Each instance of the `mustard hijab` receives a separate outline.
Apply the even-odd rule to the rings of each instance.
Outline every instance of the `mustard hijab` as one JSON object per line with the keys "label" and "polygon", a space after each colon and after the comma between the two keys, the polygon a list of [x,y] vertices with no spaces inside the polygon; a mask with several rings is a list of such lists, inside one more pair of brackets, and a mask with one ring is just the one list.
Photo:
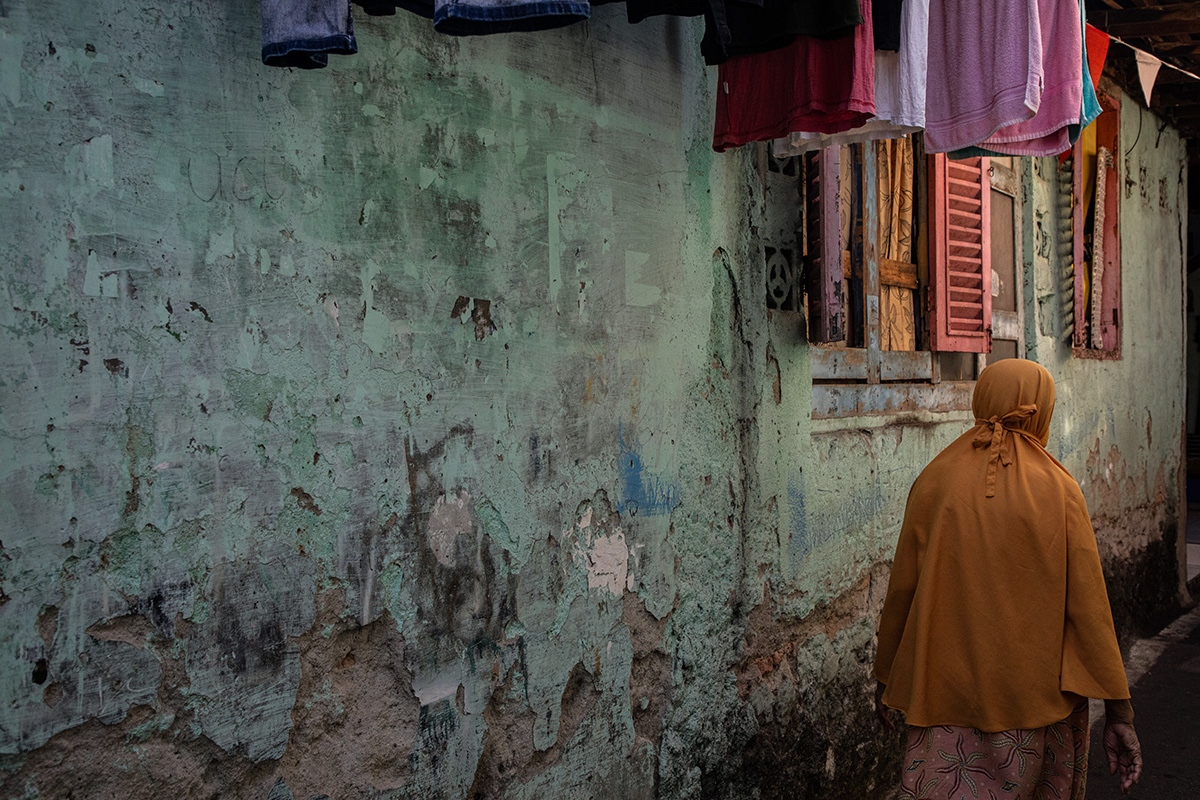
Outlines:
{"label": "mustard hijab", "polygon": [[1082,493],[1066,469],[1045,450],[1055,399],[1054,382],[1047,369],[1027,360],[1008,359],[987,367],[979,376],[973,398],[976,425],[935,457],[916,479],[909,495],[880,624],[874,675],[886,685],[883,702],[906,713],[908,724],[972,726],[988,732],[1041,727],[1067,718],[1081,697],[1128,699],[1128,686],[1114,630],[1095,539]]}

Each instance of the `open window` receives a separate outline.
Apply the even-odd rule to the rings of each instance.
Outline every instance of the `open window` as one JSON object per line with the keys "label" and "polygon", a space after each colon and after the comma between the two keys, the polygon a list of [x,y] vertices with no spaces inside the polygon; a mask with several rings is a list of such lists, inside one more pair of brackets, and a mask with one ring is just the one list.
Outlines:
{"label": "open window", "polygon": [[1062,169],[1069,172],[1071,181],[1071,269],[1072,288],[1068,326],[1075,356],[1119,359],[1121,348],[1121,255],[1119,229],[1120,187],[1119,129],[1120,123],[1119,100],[1101,94],[1102,114],[1083,133]]}
{"label": "open window", "polygon": [[[1013,158],[949,160],[944,154],[926,156],[919,136],[835,146],[778,161],[759,149],[766,196],[767,239],[785,244],[766,247],[769,308],[795,311],[810,346],[815,417],[850,416],[911,409],[969,409],[970,383],[988,360],[1024,356],[1020,181]],[[794,283],[787,289],[779,279],[790,275]]]}
{"label": "open window", "polygon": [[1025,356],[1024,273],[1024,262],[1021,249],[1023,223],[1021,209],[1021,181],[1017,168],[1021,161],[1020,157],[996,156],[989,159],[988,170],[991,185],[988,235],[991,255],[991,317],[992,323],[991,350],[987,357],[988,364],[1006,358],[1019,358]]}
{"label": "open window", "polygon": [[877,383],[974,379],[977,360],[971,354],[988,352],[991,341],[991,279],[989,227],[989,171],[987,158],[952,162],[942,155],[924,157],[919,136],[831,147],[807,154],[802,158],[803,236],[799,237],[808,340],[814,344],[812,359],[814,381]]}

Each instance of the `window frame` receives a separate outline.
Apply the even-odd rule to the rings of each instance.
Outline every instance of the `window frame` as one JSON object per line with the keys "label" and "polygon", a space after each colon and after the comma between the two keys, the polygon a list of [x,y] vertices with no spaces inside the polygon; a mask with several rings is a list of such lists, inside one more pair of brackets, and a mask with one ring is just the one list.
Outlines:
{"label": "window frame", "polygon": [[[1104,225],[1102,233],[1103,280],[1099,310],[1087,307],[1087,286],[1082,272],[1075,267],[1085,262],[1084,228],[1089,211],[1080,200],[1083,195],[1083,137],[1072,148],[1071,202],[1072,254],[1072,326],[1070,337],[1074,357],[1104,360],[1121,360],[1121,352],[1123,313],[1121,295],[1121,263],[1120,214],[1123,160],[1120,148],[1120,99],[1106,92],[1099,92],[1102,113],[1092,124],[1097,126],[1097,174],[1100,148],[1107,147],[1113,162],[1106,175],[1104,205]],[[1101,345],[1095,345],[1094,332],[1087,317],[1092,312],[1101,322]],[[1093,197],[1093,210],[1099,198],[1099,183]],[[1109,340],[1106,347],[1103,339],[1107,336]],[[1110,326],[1103,320],[1112,320]]]}
{"label": "window frame", "polygon": [[[989,352],[990,348],[991,319],[990,304],[991,279],[986,198],[982,202],[982,245],[985,265],[981,273],[984,331],[976,336],[979,349],[963,347],[961,337],[957,341],[934,333],[930,328],[943,318],[938,309],[944,307],[948,275],[944,258],[940,263],[936,253],[946,251],[933,246],[932,236],[946,229],[944,209],[940,226],[932,218],[931,208],[944,193],[945,180],[929,180],[937,169],[947,171],[946,156],[924,156],[919,146],[915,148],[914,160],[925,167],[916,171],[918,201],[915,208],[918,236],[914,243],[914,258],[918,266],[918,302],[922,312],[921,349],[909,351],[883,350],[880,345],[881,282],[881,261],[879,257],[878,152],[872,140],[864,143],[862,193],[864,212],[864,248],[863,265],[864,347],[848,347],[843,342],[821,342],[810,332],[810,362],[814,384],[884,385],[935,384],[942,382],[938,352]],[[981,169],[984,176],[991,176],[984,158]],[[991,189],[990,179],[985,179],[984,198]],[[843,309],[850,305],[844,298],[840,304]],[[943,187],[940,195],[933,184]],[[822,154],[823,163],[830,163]]]}
{"label": "window frame", "polygon": [[[1013,237],[1013,269],[1015,312],[997,309],[994,303],[991,312],[993,346],[987,356],[995,352],[994,342],[998,340],[1015,342],[1018,356],[1023,358],[1027,355],[1025,310],[1026,306],[1026,281],[1022,252],[1024,245],[1024,214],[1022,208],[1022,176],[1016,167],[1022,156],[991,158],[989,165],[991,189],[993,193],[1001,193],[1011,198],[1013,205],[1012,233]],[[993,273],[992,296],[996,297],[999,292],[996,282],[997,267],[993,259],[992,269]],[[990,236],[996,236],[994,229]]]}
{"label": "window frame", "polygon": [[[879,152],[872,141],[867,142],[861,171],[863,214],[863,347],[847,347],[849,298],[844,295],[849,268],[843,273],[840,238],[835,243],[837,258],[826,252],[827,269],[816,265],[821,275],[838,281],[831,308],[843,317],[814,324],[807,299],[827,287],[812,284],[814,265],[808,254],[820,245],[820,225],[841,229],[841,219],[819,214],[814,220],[807,202],[812,193],[808,181],[822,179],[807,165],[789,170],[771,156],[765,144],[758,146],[758,169],[763,191],[765,229],[761,232],[764,260],[780,247],[789,248],[792,259],[786,272],[794,281],[795,306],[786,307],[771,297],[782,277],[766,269],[768,316],[781,312],[785,319],[794,319],[802,339],[808,343],[813,421],[837,427],[839,419],[855,419],[855,425],[904,417],[936,419],[969,412],[975,378],[989,360],[989,352],[973,353],[933,349],[929,327],[933,318],[931,271],[937,270],[930,257],[930,161],[946,156],[927,156],[917,139],[914,155],[915,186],[913,258],[917,273],[918,351],[887,351],[880,349],[882,291],[880,221],[878,204]],[[1023,215],[1020,171],[1015,168],[993,168],[980,171],[986,192],[1001,191],[1014,199],[1013,246],[1017,261],[1015,276],[1018,307],[1016,322],[1023,331],[1026,279],[1022,269],[1025,245],[1021,232]],[[826,184],[821,194],[837,198],[836,159],[820,151],[796,159],[824,159]],[[992,273],[990,266],[981,283],[990,302]],[[1006,327],[993,310],[985,319],[1000,331]],[[840,341],[824,343],[817,340],[822,333],[839,336]],[[794,227],[790,233],[782,230],[790,213]],[[991,218],[982,216],[984,229],[990,237]],[[790,212],[776,204],[787,201],[795,197]],[[1018,341],[1018,356],[1025,356],[1023,336]],[[944,355],[959,356],[952,368]],[[796,176],[794,187],[784,175]]]}

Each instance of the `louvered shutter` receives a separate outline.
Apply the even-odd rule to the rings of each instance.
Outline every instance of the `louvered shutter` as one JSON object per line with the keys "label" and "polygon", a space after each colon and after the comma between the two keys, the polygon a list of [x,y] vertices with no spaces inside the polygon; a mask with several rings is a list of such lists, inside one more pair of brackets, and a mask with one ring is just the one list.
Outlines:
{"label": "louvered shutter", "polygon": [[840,148],[832,145],[806,158],[806,209],[808,252],[805,268],[805,288],[808,299],[808,319],[809,341],[818,342],[842,341],[845,337],[842,292],[843,272],[840,237],[840,208],[838,200],[839,162]]}
{"label": "louvered shutter", "polygon": [[987,157],[953,161],[940,154],[930,157],[931,284],[931,348],[940,351],[989,352],[991,348],[991,260],[989,227],[991,191]]}

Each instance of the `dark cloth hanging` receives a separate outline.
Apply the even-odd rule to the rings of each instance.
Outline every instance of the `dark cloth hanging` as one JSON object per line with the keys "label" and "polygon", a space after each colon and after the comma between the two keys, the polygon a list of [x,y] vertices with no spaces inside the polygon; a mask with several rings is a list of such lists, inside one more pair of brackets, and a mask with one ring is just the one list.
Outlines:
{"label": "dark cloth hanging", "polygon": [[435,31],[449,35],[481,35],[512,32],[549,30],[585,20],[590,17],[590,4],[585,0],[354,0],[367,14],[377,16],[394,15],[399,8],[433,20]]}
{"label": "dark cloth hanging", "polygon": [[[636,24],[655,16],[673,16],[688,17],[705,15],[708,19],[708,24],[717,26],[722,41],[729,42],[729,33],[726,21],[726,0],[592,0],[592,5],[613,4],[624,1],[628,22]],[[727,0],[738,5],[756,8],[761,8],[764,0]]]}
{"label": "dark cloth hanging", "polygon": [[896,52],[900,51],[901,37],[901,25],[903,0],[875,0],[872,11],[875,46],[876,50],[884,50]]}
{"label": "dark cloth hanging", "polygon": [[626,0],[627,14],[628,21],[635,24],[653,16],[667,15],[680,16],[700,16],[710,9],[710,0]]}
{"label": "dark cloth hanging", "polygon": [[686,17],[699,16],[705,14],[710,8],[710,0],[625,0],[627,18],[629,22],[635,24],[652,17],[664,15]]}
{"label": "dark cloth hanging", "polygon": [[366,14],[373,16],[391,16],[396,14],[397,9],[402,9],[426,18],[432,19],[434,12],[432,0],[354,0],[355,4],[361,7]]}
{"label": "dark cloth hanging", "polygon": [[761,6],[736,0],[711,0],[713,6],[706,14],[706,29],[700,48],[707,64],[720,64],[736,56],[767,52],[785,47],[799,35],[838,40],[849,35],[864,22],[861,0],[764,0]]}

